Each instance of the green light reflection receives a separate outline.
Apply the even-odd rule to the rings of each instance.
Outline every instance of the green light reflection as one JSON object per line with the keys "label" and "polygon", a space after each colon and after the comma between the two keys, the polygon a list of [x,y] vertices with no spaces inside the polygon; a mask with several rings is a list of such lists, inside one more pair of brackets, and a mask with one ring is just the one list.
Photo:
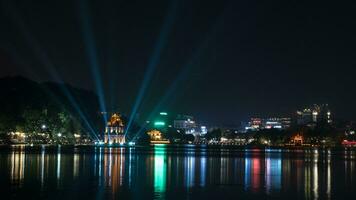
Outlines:
{"label": "green light reflection", "polygon": [[154,149],[154,156],[155,154],[154,161],[154,190],[156,194],[160,194],[162,198],[164,198],[163,196],[166,190],[166,178],[167,174],[166,170],[167,166],[166,159],[166,151],[165,147],[159,146],[155,146]]}

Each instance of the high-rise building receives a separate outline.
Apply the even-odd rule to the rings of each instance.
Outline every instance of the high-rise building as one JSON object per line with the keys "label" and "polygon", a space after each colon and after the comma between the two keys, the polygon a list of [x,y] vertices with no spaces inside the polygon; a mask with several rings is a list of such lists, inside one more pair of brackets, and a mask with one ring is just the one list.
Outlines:
{"label": "high-rise building", "polygon": [[246,131],[250,130],[254,131],[264,129],[273,129],[271,128],[278,129],[286,129],[290,127],[291,125],[291,118],[287,117],[271,117],[269,118],[251,118],[250,122],[248,124],[245,128]]}
{"label": "high-rise building", "polygon": [[173,127],[177,129],[182,129],[184,130],[186,134],[192,134],[196,132],[196,128],[197,128],[196,122],[195,122],[193,117],[192,116],[184,115],[178,115],[174,121],[174,123]]}
{"label": "high-rise building", "polygon": [[291,118],[287,117],[274,117],[272,118],[268,118],[263,120],[263,127],[266,129],[274,128],[279,129],[285,129],[290,128],[291,124]]}
{"label": "high-rise building", "polygon": [[150,119],[153,121],[148,121],[146,122],[150,123],[149,128],[152,129],[156,129],[162,132],[166,132],[168,127],[170,126],[168,117],[168,113],[166,112],[160,112],[156,117],[155,115],[154,119]]}
{"label": "high-rise building", "polygon": [[299,125],[314,126],[318,123],[323,123],[321,122],[328,123],[332,123],[332,119],[331,112],[329,108],[328,104],[323,104],[317,105],[319,104],[314,104],[313,106],[302,109],[304,110],[297,111],[297,124]]}
{"label": "high-rise building", "polygon": [[206,126],[200,126],[200,135],[206,135],[208,131]]}

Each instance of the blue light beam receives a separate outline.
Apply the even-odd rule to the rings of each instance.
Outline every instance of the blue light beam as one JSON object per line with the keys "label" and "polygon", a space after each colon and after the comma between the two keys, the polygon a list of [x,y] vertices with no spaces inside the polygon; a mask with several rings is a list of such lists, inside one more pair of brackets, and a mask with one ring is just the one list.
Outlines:
{"label": "blue light beam", "polygon": [[[68,89],[67,89],[63,83],[63,80],[59,77],[54,65],[49,58],[45,52],[41,47],[38,41],[31,35],[21,17],[16,11],[14,7],[12,5],[8,4],[3,7],[7,6],[8,9],[12,11],[11,13],[11,17],[12,19],[18,27],[20,31],[23,35],[27,43],[32,49],[34,54],[40,61],[44,67],[44,68],[55,81],[59,83],[63,84],[63,87],[60,87],[61,90],[66,96],[72,105],[73,107],[82,119],[85,124],[93,136],[97,139],[99,139],[98,138],[95,133],[95,132],[83,113],[82,112],[75,100]],[[51,92],[48,89],[47,92],[50,92],[52,97],[56,96]]]}
{"label": "blue light beam", "polygon": [[[148,119],[152,119],[167,102],[172,96],[178,88],[180,83],[186,82],[184,81],[188,76],[189,72],[192,68],[193,67],[195,62],[199,59],[206,49],[208,48],[210,40],[215,37],[218,29],[219,31],[219,26],[221,26],[223,21],[223,15],[222,15],[216,19],[214,24],[211,27],[210,31],[208,31],[208,33],[205,37],[205,38],[193,54],[192,59],[187,62],[182,68],[177,77],[174,81],[170,86],[165,94],[156,105],[150,114],[148,118]],[[133,138],[132,141],[134,141],[138,136],[142,134],[142,132],[147,126],[147,124],[144,125],[146,126],[142,126]]]}
{"label": "blue light beam", "polygon": [[[99,99],[100,108],[102,112],[106,112],[105,97],[105,96],[102,84],[101,74],[99,69],[99,65],[94,37],[93,30],[92,32],[90,21],[89,13],[89,9],[87,3],[88,2],[84,0],[80,0],[79,4],[80,12],[80,19],[82,27],[82,32],[87,57],[89,61],[91,72],[95,82],[95,88],[97,92]],[[104,117],[104,125],[107,121],[107,118],[105,114]]]}
{"label": "blue light beam", "polygon": [[136,115],[138,109],[141,104],[142,100],[150,81],[152,77],[152,75],[160,60],[161,54],[162,51],[167,42],[169,34],[171,30],[177,14],[177,1],[173,0],[170,6],[166,15],[167,17],[165,19],[158,38],[158,42],[156,44],[155,48],[147,66],[144,78],[141,84],[136,100],[132,109],[128,124],[125,131],[125,135],[127,134],[134,119]]}

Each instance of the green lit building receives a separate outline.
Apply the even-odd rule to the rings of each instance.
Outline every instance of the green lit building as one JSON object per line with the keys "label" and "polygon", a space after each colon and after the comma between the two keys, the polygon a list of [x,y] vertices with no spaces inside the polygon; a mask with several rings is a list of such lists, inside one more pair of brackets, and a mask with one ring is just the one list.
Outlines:
{"label": "green lit building", "polygon": [[151,127],[152,128],[156,129],[162,132],[166,132],[169,125],[168,114],[167,112],[161,112],[153,119]]}

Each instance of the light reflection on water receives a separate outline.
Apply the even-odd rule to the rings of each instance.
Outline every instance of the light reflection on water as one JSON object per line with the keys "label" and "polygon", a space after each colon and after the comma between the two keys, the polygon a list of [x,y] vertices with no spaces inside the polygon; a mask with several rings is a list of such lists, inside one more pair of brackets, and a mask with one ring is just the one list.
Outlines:
{"label": "light reflection on water", "polygon": [[155,195],[156,195],[161,198],[165,198],[164,197],[166,186],[166,178],[167,174],[166,173],[167,167],[167,163],[166,159],[165,150],[163,147],[156,147],[158,146],[154,147],[154,189]]}
{"label": "light reflection on water", "polygon": [[242,195],[284,197],[293,194],[291,198],[301,199],[327,199],[342,198],[351,194],[355,184],[355,151],[343,151],[336,153],[329,151],[308,151],[288,152],[284,150],[267,149],[263,150],[257,149],[251,150],[217,149],[169,148],[165,146],[121,148],[89,147],[85,149],[64,147],[41,147],[39,151],[20,146],[0,153],[0,177],[7,177],[0,180],[0,187],[7,188],[19,197],[26,196],[29,191],[39,196],[62,198],[69,196],[100,199],[110,197],[125,197],[134,199],[151,198],[160,199],[171,198],[175,199],[186,198],[196,193],[208,195],[217,193],[227,197],[236,197]]}

